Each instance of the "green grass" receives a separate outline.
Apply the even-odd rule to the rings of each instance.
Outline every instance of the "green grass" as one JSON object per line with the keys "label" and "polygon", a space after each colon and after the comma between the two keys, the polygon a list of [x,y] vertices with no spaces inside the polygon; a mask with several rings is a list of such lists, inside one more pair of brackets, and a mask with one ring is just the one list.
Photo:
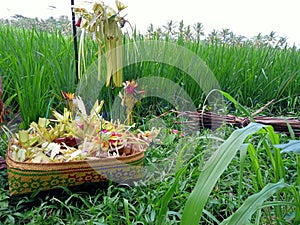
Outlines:
{"label": "green grass", "polygon": [[[35,193],[22,196],[9,197],[6,171],[0,171],[1,181],[0,198],[1,212],[0,221],[4,224],[118,224],[158,224],[159,219],[164,224],[179,224],[183,215],[186,209],[191,209],[187,204],[188,198],[194,198],[189,194],[196,192],[197,182],[205,171],[209,176],[209,170],[202,166],[205,161],[207,167],[215,168],[214,164],[209,164],[204,155],[205,151],[211,144],[211,131],[205,131],[191,138],[197,145],[191,156],[192,161],[188,162],[175,174],[175,170],[164,174],[160,171],[152,175],[161,181],[154,183],[146,180],[138,182],[134,187],[109,183],[100,185],[88,185],[72,188],[61,188],[57,190],[41,193]],[[259,154],[259,162],[264,171],[263,184],[260,188],[256,188],[254,182],[258,177],[251,157],[247,154],[244,160],[244,166],[240,168],[240,159],[239,155],[228,154],[232,160],[224,172],[218,170],[221,177],[213,182],[210,178],[204,182],[211,188],[210,193],[205,201],[200,224],[216,224],[216,220],[220,222],[232,216],[234,212],[242,212],[241,207],[248,197],[258,192],[269,184],[273,182],[274,177],[271,173],[280,173],[278,169],[273,171],[271,163],[264,163],[264,158],[268,156],[265,149],[260,147],[260,143],[270,132],[266,131],[255,135],[246,141],[252,144]],[[296,179],[293,175],[296,171],[296,156],[292,154],[283,154],[283,165],[289,175],[285,177],[285,182],[295,189],[294,194],[290,189],[286,189],[280,194],[278,199],[272,190],[264,190],[267,200],[260,203],[253,203],[256,210],[251,212],[258,216],[259,224],[274,224],[277,220],[281,224],[292,224],[288,220],[295,220],[295,207],[300,207],[292,204],[299,202],[299,187],[295,185]],[[172,155],[180,139],[176,138],[173,142],[150,148],[146,151],[146,165],[157,167],[157,165],[170,165],[170,159],[175,163],[177,159],[168,158]],[[221,161],[225,163],[226,156],[221,154],[216,157],[222,157]],[[281,208],[280,212],[275,211],[273,205]],[[254,199],[247,201],[245,208]],[[234,129],[228,129],[229,135]],[[280,136],[282,141],[288,138]],[[231,144],[230,137],[226,143]],[[244,175],[238,179],[242,171]],[[237,140],[233,135],[231,140]],[[190,221],[185,224],[195,224]],[[213,136],[220,135],[214,132]],[[235,216],[240,218],[239,213]],[[214,162],[215,158],[209,161]],[[281,205],[276,206],[276,202]],[[255,221],[255,216],[251,219]]]}
{"label": "green grass", "polygon": [[[146,48],[152,57],[160,57],[161,63],[150,61],[142,61],[127,65],[124,69],[124,80],[138,79],[151,76],[169,79],[181,87],[193,101],[194,105],[201,108],[205,97],[205,86],[200,88],[190,75],[193,71],[192,69],[185,71],[180,67],[182,56],[178,48],[188,49],[193,55],[206,64],[218,82],[220,89],[229,93],[243,105],[248,107],[257,108],[273,99],[277,100],[264,112],[271,114],[294,114],[299,106],[300,84],[299,66],[300,62],[300,53],[298,49],[286,47],[282,49],[265,46],[258,47],[248,42],[238,45],[222,43],[198,42],[191,40],[185,41],[181,39],[176,40],[167,38],[152,38],[176,46],[174,54],[169,53],[167,48],[163,49],[156,46],[146,45],[147,39],[140,35],[135,35],[135,40],[139,43],[140,49]],[[35,120],[40,116],[45,116],[49,102],[56,106],[60,104],[62,99],[59,91],[75,92],[77,88],[76,83],[75,68],[72,38],[63,34],[58,31],[49,33],[42,31],[22,29],[1,25],[0,52],[1,56],[0,65],[0,73],[3,77],[3,84],[4,88],[3,99],[16,111],[20,109],[24,121],[24,125],[28,126],[29,121]],[[112,96],[116,96],[120,89],[111,90],[101,86],[99,92],[92,94],[106,100],[105,110],[110,111],[112,107],[111,103],[115,100]],[[90,54],[97,51],[95,43],[87,42],[85,49],[95,49],[87,52],[87,62],[91,64],[97,60],[96,55]],[[151,108],[151,106],[161,104],[161,100],[154,97],[143,100],[144,108]],[[124,54],[124,61],[134,62],[134,54]],[[124,37],[125,45],[133,42],[132,38]],[[146,111],[137,109],[137,115]],[[199,72],[203,66],[199,65]],[[164,107],[171,107],[167,103]],[[184,58],[191,57],[186,54]]]}
{"label": "green grass", "polygon": [[62,99],[60,92],[63,91],[74,92],[75,88],[75,81],[74,64],[72,46],[72,39],[64,37],[61,33],[53,34],[49,34],[46,32],[41,32],[34,30],[19,29],[7,26],[8,27],[0,27],[1,33],[1,40],[0,42],[2,59],[0,63],[0,73],[3,78],[3,86],[4,90],[3,97],[5,103],[7,98],[11,101],[7,107],[11,107],[14,110],[20,110],[23,121],[23,127],[28,127],[31,121],[36,121],[40,115],[45,117],[48,105],[51,101],[57,104]]}
{"label": "green grass", "polygon": [[[189,50],[206,63],[219,83],[221,90],[228,92],[243,105],[249,107],[255,107],[265,104],[273,99],[278,100],[267,109],[272,113],[281,113],[296,112],[299,105],[300,75],[299,69],[300,57],[299,49],[286,47],[282,49],[269,47],[270,46],[257,47],[253,44],[247,42],[238,46],[233,44],[200,42],[164,39],[161,40],[171,44],[172,43]],[[183,88],[195,102],[195,105],[201,105],[203,101],[202,91],[189,75],[176,67],[165,64],[158,64],[150,62],[142,62],[125,69],[125,76],[136,78],[152,75],[168,78],[182,86]],[[166,55],[174,65],[181,65],[177,57],[181,58],[175,51],[173,55]],[[144,37],[136,36],[136,40],[141,41],[141,47],[147,41]],[[151,49],[156,52],[154,45]],[[169,59],[164,60],[169,62]],[[160,55],[164,54],[162,51]]]}

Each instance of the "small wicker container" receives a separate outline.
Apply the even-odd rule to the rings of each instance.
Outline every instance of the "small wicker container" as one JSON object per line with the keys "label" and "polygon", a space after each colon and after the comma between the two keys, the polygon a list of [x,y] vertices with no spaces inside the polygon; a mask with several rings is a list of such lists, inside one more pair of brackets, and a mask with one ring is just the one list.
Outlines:
{"label": "small wicker container", "polygon": [[60,186],[77,186],[85,183],[98,182],[102,182],[110,180],[114,182],[127,183],[131,183],[142,178],[142,170],[144,155],[144,151],[135,151],[132,155],[113,158],[104,158],[89,160],[74,161],[58,163],[35,163],[17,162],[12,159],[10,149],[8,148],[6,160],[10,195],[16,195],[28,193],[38,190],[49,190],[54,189]]}

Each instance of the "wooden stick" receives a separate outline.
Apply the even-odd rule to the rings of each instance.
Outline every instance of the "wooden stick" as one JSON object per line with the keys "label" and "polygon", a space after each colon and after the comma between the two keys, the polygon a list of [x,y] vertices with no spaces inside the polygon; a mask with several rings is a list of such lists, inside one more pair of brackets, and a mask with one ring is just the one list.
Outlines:
{"label": "wooden stick", "polygon": [[255,112],[250,115],[253,117],[255,116],[264,110],[276,100],[277,99],[273,99],[264,106],[259,109]]}

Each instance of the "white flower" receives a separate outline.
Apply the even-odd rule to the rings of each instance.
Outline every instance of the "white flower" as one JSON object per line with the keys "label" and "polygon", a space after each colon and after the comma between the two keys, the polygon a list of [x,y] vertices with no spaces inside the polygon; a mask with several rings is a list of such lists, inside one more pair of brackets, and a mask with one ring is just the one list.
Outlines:
{"label": "white flower", "polygon": [[53,160],[56,155],[59,154],[61,149],[60,150],[60,145],[56,143],[52,143],[44,142],[42,145],[43,149],[44,147],[46,151],[46,154],[47,152],[49,156],[50,154],[50,158]]}

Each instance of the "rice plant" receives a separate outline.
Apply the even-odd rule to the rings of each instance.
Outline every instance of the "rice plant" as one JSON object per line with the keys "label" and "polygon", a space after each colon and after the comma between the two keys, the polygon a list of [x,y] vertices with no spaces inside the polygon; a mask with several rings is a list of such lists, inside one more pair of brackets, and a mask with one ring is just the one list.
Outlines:
{"label": "rice plant", "polygon": [[53,34],[49,34],[46,32],[41,32],[34,30],[19,29],[8,26],[6,27],[1,27],[1,53],[2,57],[1,64],[1,73],[3,77],[3,85],[5,88],[3,99],[8,99],[12,96],[16,96],[11,100],[11,108],[15,109],[16,105],[18,106],[22,116],[23,127],[27,127],[31,121],[35,121],[40,116],[46,116],[48,105],[54,102],[58,103],[61,91],[65,91],[74,92],[75,87],[74,64],[72,49],[72,39],[63,37],[61,33]]}

